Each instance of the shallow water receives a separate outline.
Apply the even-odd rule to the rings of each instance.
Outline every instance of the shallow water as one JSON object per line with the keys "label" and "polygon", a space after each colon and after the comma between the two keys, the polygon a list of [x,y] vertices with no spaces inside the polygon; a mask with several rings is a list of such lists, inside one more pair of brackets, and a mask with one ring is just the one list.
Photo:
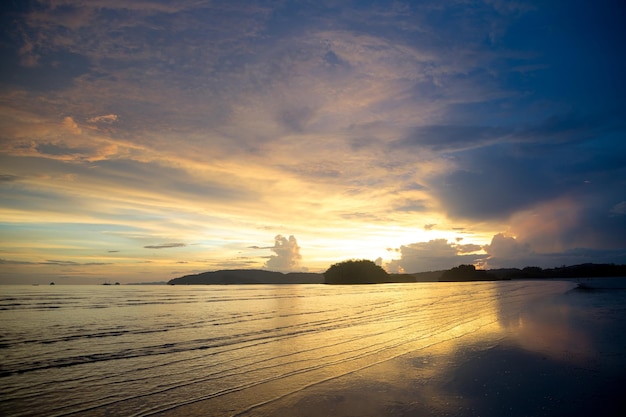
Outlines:
{"label": "shallow water", "polygon": [[43,415],[149,415],[192,405],[202,405],[202,415],[234,415],[325,381],[360,370],[412,351],[448,349],[456,343],[496,343],[507,336],[506,331],[529,303],[568,292],[575,285],[567,282],[503,282],[395,284],[356,286],[296,285],[215,286],[5,286],[0,288],[0,350],[2,357],[0,372],[0,414],[10,416]]}
{"label": "shallow water", "polygon": [[[573,289],[548,297],[529,297],[520,309],[508,309],[497,327],[483,328],[474,334],[443,342],[431,348],[420,349],[381,363],[290,394],[239,415],[259,417],[315,417],[323,415],[373,417],[451,416],[462,417],[519,417],[536,416],[553,417],[622,416],[626,407],[623,389],[626,384],[626,290],[585,290]],[[195,406],[183,407],[177,415],[203,415],[202,402]]]}

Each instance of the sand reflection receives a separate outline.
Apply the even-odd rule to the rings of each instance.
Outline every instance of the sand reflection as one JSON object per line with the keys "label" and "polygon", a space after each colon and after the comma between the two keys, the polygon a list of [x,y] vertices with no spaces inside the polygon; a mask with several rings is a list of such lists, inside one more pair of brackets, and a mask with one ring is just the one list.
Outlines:
{"label": "sand reflection", "polygon": [[[400,321],[407,324],[405,338],[420,332],[428,338],[415,338],[409,345],[414,349],[409,353],[374,364],[284,397],[262,409],[255,410],[249,415],[288,416],[347,415],[378,416],[454,415],[462,416],[583,415],[594,407],[611,407],[614,399],[596,361],[598,353],[588,319],[583,326],[580,321],[587,311],[571,299],[564,296],[573,286],[565,282],[510,282],[500,283],[461,284],[446,288],[447,294],[443,295],[437,286],[423,288],[422,296],[433,290],[436,299],[446,299],[446,311],[438,311],[436,302],[414,317],[405,317]],[[606,404],[597,405],[591,399],[606,396]],[[421,320],[420,327],[414,327],[417,317]],[[572,401],[572,394],[580,399]]]}
{"label": "sand reflection", "polygon": [[588,334],[576,325],[575,318],[575,310],[571,307],[563,304],[557,305],[543,303],[535,306],[534,310],[527,312],[518,319],[514,326],[509,326],[507,330],[511,333],[513,339],[518,346],[525,350],[542,354],[556,360],[575,362],[580,362],[586,360],[595,352]]}

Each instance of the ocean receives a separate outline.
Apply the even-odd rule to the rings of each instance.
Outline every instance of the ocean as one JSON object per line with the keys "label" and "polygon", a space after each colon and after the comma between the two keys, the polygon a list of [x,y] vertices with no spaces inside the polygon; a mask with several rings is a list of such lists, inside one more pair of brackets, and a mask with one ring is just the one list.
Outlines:
{"label": "ocean", "polygon": [[509,281],[501,282],[393,284],[345,286],[309,285],[160,286],[127,285],[95,286],[0,286],[0,416],[110,416],[188,415],[192,409],[205,416],[237,415],[255,410],[306,389],[415,351],[445,354],[461,345],[494,346],[523,327],[519,319],[530,306],[571,292],[576,284],[563,281]]}

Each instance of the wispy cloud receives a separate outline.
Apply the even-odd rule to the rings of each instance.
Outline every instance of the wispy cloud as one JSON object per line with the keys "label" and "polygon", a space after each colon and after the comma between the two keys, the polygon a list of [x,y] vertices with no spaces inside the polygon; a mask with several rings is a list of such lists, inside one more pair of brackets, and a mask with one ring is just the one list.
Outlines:
{"label": "wispy cloud", "polygon": [[[287,255],[272,254],[273,265],[324,268],[341,257],[382,256],[395,267],[417,268],[416,255],[432,256],[426,267],[440,265],[447,253],[457,262],[480,261],[470,249],[492,244],[493,237],[502,233],[529,247],[529,254],[557,253],[585,247],[606,251],[626,247],[623,229],[624,126],[624,58],[610,33],[618,33],[621,24],[604,8],[581,11],[577,4],[561,9],[559,3],[481,1],[446,4],[437,1],[322,4],[243,1],[214,2],[92,1],[65,0],[14,9],[3,35],[15,41],[3,49],[0,103],[0,216],[7,225],[32,225],[32,234],[14,233],[22,248],[43,239],[59,246],[82,247],[91,256],[118,247],[126,262],[143,262],[147,252],[172,265],[179,260],[140,249],[164,249],[170,239],[200,244],[181,247],[193,268],[243,265],[237,258],[255,249],[249,246],[287,229],[308,245],[299,264]],[[77,244],[58,244],[69,225],[106,225],[109,230],[90,230]],[[14,259],[76,259],[69,249],[43,254],[30,251]],[[578,30],[582,21],[603,25],[583,33]],[[216,258],[201,264],[203,249]],[[263,266],[263,260],[253,256],[248,265]],[[404,252],[385,253],[386,247],[403,248]],[[462,229],[464,247],[456,243]],[[547,31],[556,24],[563,31]]]}
{"label": "wispy cloud", "polygon": [[144,246],[144,248],[149,249],[161,249],[176,248],[188,246],[184,243],[163,243],[165,244],[152,245],[148,245]]}
{"label": "wispy cloud", "polygon": [[112,114],[109,114],[105,115],[97,116],[87,119],[87,122],[92,123],[112,123],[117,121],[118,119],[118,115]]}
{"label": "wispy cloud", "polygon": [[0,259],[0,264],[15,265],[45,265],[68,266],[97,266],[110,265],[113,263],[107,262],[79,262],[67,260],[48,260],[36,262],[30,261],[24,261],[5,259]]}

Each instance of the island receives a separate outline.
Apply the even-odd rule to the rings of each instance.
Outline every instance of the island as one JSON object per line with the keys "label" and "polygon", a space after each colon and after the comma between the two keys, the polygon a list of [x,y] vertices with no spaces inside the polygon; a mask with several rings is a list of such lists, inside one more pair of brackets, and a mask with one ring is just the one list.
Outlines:
{"label": "island", "polygon": [[167,281],[169,285],[190,285],[194,284],[215,285],[242,284],[319,284],[324,283],[324,279],[323,275],[318,273],[296,272],[284,273],[266,270],[249,269],[238,269],[234,270],[221,270],[184,276]]}
{"label": "island", "polygon": [[381,267],[371,261],[363,259],[344,261],[333,265],[323,273],[301,272],[292,272],[286,273],[257,269],[247,269],[221,270],[188,275],[170,280],[167,284],[174,285],[284,284],[368,284],[391,283],[438,282],[490,281],[520,279],[561,279],[603,277],[626,277],[626,265],[606,264],[595,264],[591,263],[543,269],[539,267],[511,268],[484,270],[476,269],[475,265],[460,265],[447,270],[421,272],[408,274],[388,273]]}

